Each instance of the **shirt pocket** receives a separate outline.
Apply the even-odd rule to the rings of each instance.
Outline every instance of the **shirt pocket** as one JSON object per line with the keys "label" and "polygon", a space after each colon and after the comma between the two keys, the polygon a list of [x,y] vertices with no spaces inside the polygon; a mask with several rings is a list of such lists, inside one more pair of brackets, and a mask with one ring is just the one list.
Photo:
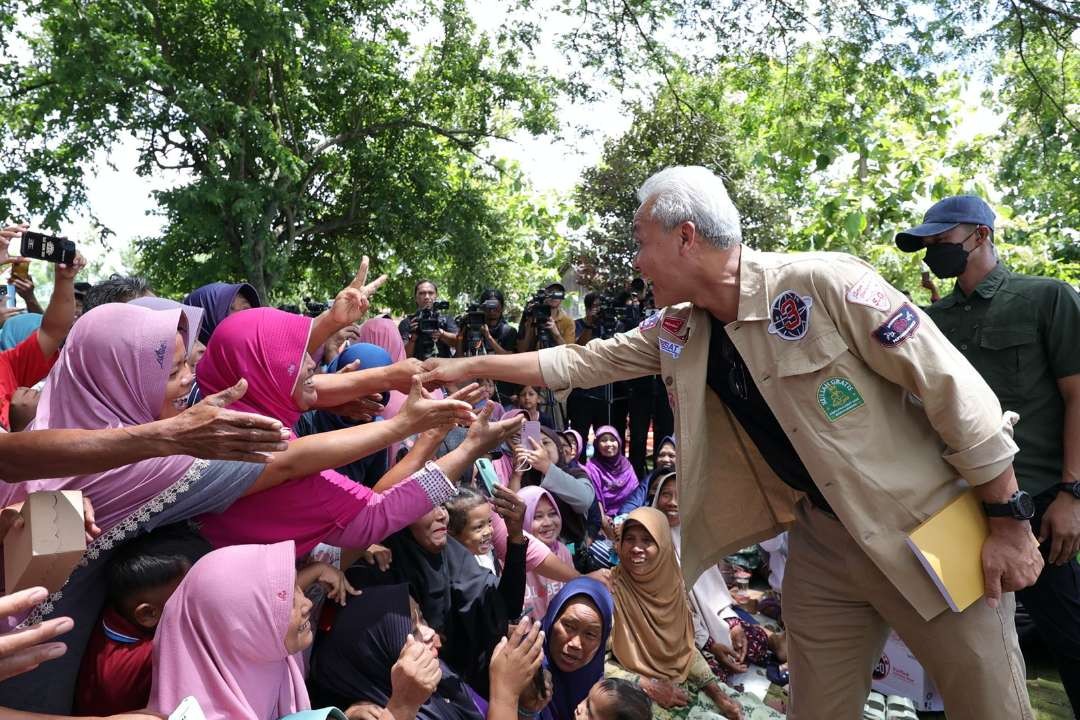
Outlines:
{"label": "shirt pocket", "polygon": [[829,366],[838,358],[848,351],[848,347],[838,331],[834,330],[817,336],[804,344],[791,348],[776,359],[776,375],[780,378],[795,378],[812,375]]}
{"label": "shirt pocket", "polygon": [[979,369],[988,383],[1000,398],[1015,398],[1023,396],[1028,390],[1028,380],[1041,374],[1040,349],[1037,330],[1034,325],[1025,323],[1012,323],[984,327],[979,338],[980,356]]}

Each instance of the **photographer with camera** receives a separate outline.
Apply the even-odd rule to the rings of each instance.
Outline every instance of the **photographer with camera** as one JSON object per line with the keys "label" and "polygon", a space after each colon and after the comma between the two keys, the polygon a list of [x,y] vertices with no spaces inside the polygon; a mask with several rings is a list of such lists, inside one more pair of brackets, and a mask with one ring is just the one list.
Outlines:
{"label": "photographer with camera", "polygon": [[574,343],[575,339],[574,321],[560,308],[565,297],[565,287],[559,283],[552,283],[532,297],[526,305],[518,332],[517,352],[526,352],[540,348]]}
{"label": "photographer with camera", "polygon": [[450,308],[446,301],[438,301],[438,292],[436,284],[429,280],[422,280],[414,287],[414,297],[418,312],[403,319],[399,325],[407,356],[422,360],[436,356],[446,358],[452,357],[453,353],[451,348],[457,345],[458,327],[451,316],[439,313]]}
{"label": "photographer with camera", "polygon": [[499,354],[511,354],[515,352],[518,339],[517,330],[505,320],[504,313],[505,302],[503,292],[489,287],[481,293],[477,302],[469,304],[465,313],[456,320],[461,329],[458,347],[458,355]]}

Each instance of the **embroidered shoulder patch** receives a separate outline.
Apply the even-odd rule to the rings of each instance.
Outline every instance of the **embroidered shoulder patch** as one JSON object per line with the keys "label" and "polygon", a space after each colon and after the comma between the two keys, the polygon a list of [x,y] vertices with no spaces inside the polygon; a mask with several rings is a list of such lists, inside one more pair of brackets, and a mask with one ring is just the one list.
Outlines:
{"label": "embroidered shoulder patch", "polygon": [[888,312],[892,306],[885,282],[875,272],[867,271],[860,280],[847,291],[846,298],[848,302],[871,307],[884,312]]}
{"label": "embroidered shoulder patch", "polygon": [[880,326],[872,332],[872,336],[882,345],[889,348],[897,347],[913,335],[920,324],[920,320],[917,311],[909,304],[905,303]]}
{"label": "embroidered shoulder patch", "polygon": [[658,339],[660,350],[671,356],[674,359],[678,359],[683,349],[683,345],[663,338]]}
{"label": "embroidered shoulder patch", "polygon": [[833,422],[847,414],[864,405],[864,400],[851,381],[842,377],[832,377],[825,380],[819,387],[817,397],[819,404],[829,421]]}
{"label": "embroidered shoulder patch", "polygon": [[796,291],[788,290],[783,292],[772,301],[771,308],[771,322],[767,329],[770,334],[778,335],[782,340],[793,341],[799,340],[805,336],[809,326],[810,309],[814,300],[809,296],[800,296]]}
{"label": "embroidered shoulder patch", "polygon": [[661,322],[662,329],[671,334],[678,336],[685,325],[685,321],[683,318],[673,317],[664,317],[662,323]]}
{"label": "embroidered shoulder patch", "polygon": [[661,317],[661,312],[657,312],[645,318],[640,322],[638,327],[640,331],[648,330],[656,326]]}

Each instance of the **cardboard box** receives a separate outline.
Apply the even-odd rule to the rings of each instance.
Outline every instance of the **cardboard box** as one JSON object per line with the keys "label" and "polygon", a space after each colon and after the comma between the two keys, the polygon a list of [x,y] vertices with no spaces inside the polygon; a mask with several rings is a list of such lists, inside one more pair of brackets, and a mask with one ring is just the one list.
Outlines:
{"label": "cardboard box", "polygon": [[49,491],[31,493],[24,502],[21,513],[25,522],[21,528],[13,528],[3,540],[4,552],[5,587],[7,593],[41,585],[51,593],[60,590],[86,550],[82,492],[78,491]]}
{"label": "cardboard box", "polygon": [[943,711],[943,700],[934,687],[931,680],[915,657],[895,632],[891,632],[882,655],[873,673],[872,690],[888,695],[899,695],[913,701],[917,710],[924,711]]}

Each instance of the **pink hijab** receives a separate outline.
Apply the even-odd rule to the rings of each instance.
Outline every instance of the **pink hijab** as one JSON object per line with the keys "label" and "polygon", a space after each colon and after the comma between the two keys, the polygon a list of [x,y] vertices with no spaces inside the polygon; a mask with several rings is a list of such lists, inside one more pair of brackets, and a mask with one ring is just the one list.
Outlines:
{"label": "pink hijab", "polygon": [[[75,323],[41,393],[36,418],[27,429],[105,429],[142,424],[159,419],[171,368],[178,328],[187,343],[187,326],[180,309],[157,311],[128,304],[108,303],[88,311]],[[29,492],[44,490],[82,490],[94,504],[97,523],[105,532],[180,479],[195,461],[190,456],[171,456],[146,460],[100,473],[0,485],[0,507],[23,500]]]}
{"label": "pink hijab", "polygon": [[230,315],[217,326],[198,368],[198,380],[204,396],[219,392],[233,385],[241,378],[247,378],[248,389],[244,397],[231,405],[231,409],[267,415],[280,421],[287,427],[293,427],[302,413],[291,397],[302,367],[313,319],[272,308],[261,307]]}
{"label": "pink hijab", "polygon": [[[524,529],[536,537],[532,527],[533,521],[538,504],[542,498],[546,498],[559,516],[561,522],[562,516],[554,497],[545,489],[539,486],[527,486],[520,489],[517,494],[525,504]],[[543,617],[551,598],[557,590],[549,593],[549,587],[553,586],[550,581],[546,581],[534,571],[527,572],[526,580],[532,591],[535,598],[532,611],[532,617]],[[570,567],[574,566],[573,559],[566,545],[557,539],[552,544],[548,545],[536,538],[539,543],[544,544],[562,561]]]}
{"label": "pink hijab", "polygon": [[[369,343],[379,346],[386,350],[390,355],[392,362],[396,363],[406,359],[405,347],[396,324],[390,319],[379,317],[367,320],[360,328],[358,342]],[[383,417],[389,419],[396,416],[407,399],[407,395],[395,390],[391,390]]]}
{"label": "pink hijab", "polygon": [[270,545],[242,545],[219,549],[198,560],[166,604],[153,641],[153,682],[149,707],[161,713],[171,713],[188,694],[196,697],[208,720],[273,720],[311,707],[297,655],[289,655],[284,643],[294,600],[296,577],[293,542],[288,541]]}

